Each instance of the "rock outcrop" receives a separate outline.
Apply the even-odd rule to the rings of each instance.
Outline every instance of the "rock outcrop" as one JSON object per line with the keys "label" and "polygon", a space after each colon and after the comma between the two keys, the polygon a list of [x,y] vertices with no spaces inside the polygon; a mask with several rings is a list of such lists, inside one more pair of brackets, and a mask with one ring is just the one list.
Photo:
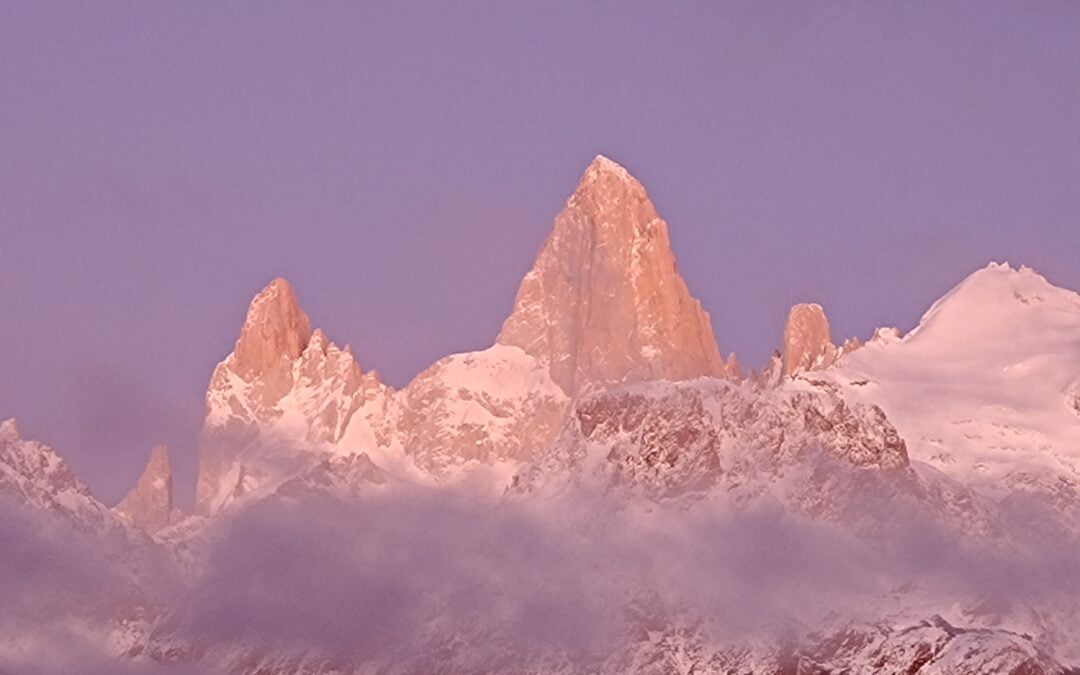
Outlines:
{"label": "rock outcrop", "polygon": [[392,394],[374,371],[363,373],[347,345],[343,348],[331,342],[321,330],[312,330],[309,317],[301,308],[293,287],[285,280],[278,277],[251,301],[235,350],[215,368],[207,394],[207,412],[201,437],[196,509],[201,514],[214,513],[240,497],[295,472],[314,460],[312,452],[343,441],[352,421],[352,442],[367,448],[387,440],[391,425],[386,414]]}
{"label": "rock outcrop", "polygon": [[230,371],[244,381],[259,384],[250,391],[254,400],[264,406],[272,406],[292,387],[292,364],[302,353],[312,336],[311,322],[300,306],[294,290],[286,279],[276,278],[252,300],[233,355]]}
{"label": "rock outcrop", "polygon": [[600,156],[591,163],[555,224],[535,263],[520,285],[512,315],[506,320],[497,343],[519,347],[549,369],[553,380],[571,397],[588,384],[658,379],[683,380],[707,375],[723,376],[726,371],[707,313],[689,291],[678,270],[670,244],[666,222],[661,219],[642,185],[617,163]]}
{"label": "rock outcrop", "polygon": [[[599,480],[602,484],[639,491],[653,500],[704,494],[722,485],[720,492],[737,501],[759,495],[770,484],[790,493],[779,498],[789,501],[793,510],[808,511],[826,501],[834,511],[849,507],[850,491],[820,481],[839,482],[840,468],[853,485],[869,484],[867,476],[856,470],[869,469],[884,472],[879,482],[886,483],[909,467],[905,443],[877,406],[851,405],[829,393],[757,388],[752,384],[714,380],[678,383],[665,382],[625,385],[583,396],[576,403],[559,438],[542,457],[514,480],[514,491],[528,492],[548,484],[560,486],[560,477],[572,480]],[[817,474],[809,471],[806,483],[793,490],[779,478],[821,461],[829,468]]]}
{"label": "rock outcrop", "polygon": [[836,360],[838,353],[837,347],[833,344],[829,323],[821,305],[800,303],[791,308],[784,331],[783,358],[783,372],[787,377],[800,372],[830,367]]}
{"label": "rock outcrop", "polygon": [[726,363],[720,354],[708,316],[680,276],[670,244],[666,223],[660,218],[641,184],[619,165],[601,155],[590,164],[555,224],[535,263],[521,283],[511,316],[506,320],[493,348],[446,357],[423,372],[401,392],[397,428],[403,448],[423,470],[440,475],[471,459],[486,463],[530,461],[551,442],[561,427],[569,402],[589,386],[648,380],[685,380],[703,376],[736,376],[742,370],[733,354]]}
{"label": "rock outcrop", "polygon": [[159,444],[152,449],[148,462],[134,489],[115,507],[116,511],[134,525],[148,534],[152,534],[173,523],[178,519],[173,504],[173,475],[168,447]]}

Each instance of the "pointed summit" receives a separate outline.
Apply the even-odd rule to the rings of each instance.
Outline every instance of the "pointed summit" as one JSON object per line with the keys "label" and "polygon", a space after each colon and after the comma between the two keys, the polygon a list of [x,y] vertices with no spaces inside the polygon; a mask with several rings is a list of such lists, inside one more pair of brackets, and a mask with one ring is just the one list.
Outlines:
{"label": "pointed summit", "polygon": [[279,277],[270,282],[251,302],[235,351],[237,373],[246,378],[267,374],[273,371],[284,361],[290,362],[299,356],[310,339],[312,332],[310,319],[301,308],[294,290],[288,281]]}
{"label": "pointed summit", "polygon": [[173,520],[172,468],[167,446],[159,445],[152,449],[148,463],[135,488],[115,507],[115,511],[123,516],[145,532],[151,534],[169,525]]}
{"label": "pointed summit", "polygon": [[504,324],[497,343],[520,347],[550,369],[552,379],[570,396],[589,383],[660,379],[687,379],[705,375],[724,375],[725,366],[714,337],[709,317],[688,289],[677,268],[665,222],[660,217],[642,185],[620,165],[600,155],[589,166],[556,222],[534,265],[521,284],[512,314]]}
{"label": "pointed summit", "polygon": [[0,496],[6,505],[21,505],[60,516],[76,523],[81,528],[96,529],[112,527],[114,517],[105,506],[101,504],[56,451],[43,443],[21,437],[17,422],[12,418],[0,422]]}
{"label": "pointed summit", "polygon": [[644,189],[640,182],[629,173],[622,165],[603,155],[597,155],[590,163],[586,169],[579,184],[579,191],[582,186],[590,185],[599,179],[604,178],[612,179],[630,184],[643,191]]}
{"label": "pointed summit", "polygon": [[830,325],[821,305],[814,303],[801,303],[793,306],[789,313],[784,333],[783,362],[783,374],[789,376],[804,371],[826,368],[836,360],[837,348],[832,342]]}
{"label": "pointed summit", "polygon": [[350,427],[357,438],[374,443],[368,418],[376,415],[391,396],[374,371],[363,374],[349,347],[340,348],[321,330],[313,331],[310,319],[301,308],[292,285],[278,277],[253,298],[234,351],[216,366],[206,394],[206,413],[199,443],[199,466],[196,493],[196,513],[213,514],[245,495],[273,484],[291,470],[308,462],[308,450],[319,444],[340,442]]}
{"label": "pointed summit", "polygon": [[973,272],[933,304],[905,339],[925,344],[930,341],[962,350],[969,341],[984,345],[992,341],[1005,344],[1015,340],[1020,326],[1030,326],[1032,321],[1039,321],[1050,312],[1072,317],[1080,310],[1080,294],[1054,285],[1036,271],[1026,266],[1015,268],[1006,263],[991,263],[987,266]]}

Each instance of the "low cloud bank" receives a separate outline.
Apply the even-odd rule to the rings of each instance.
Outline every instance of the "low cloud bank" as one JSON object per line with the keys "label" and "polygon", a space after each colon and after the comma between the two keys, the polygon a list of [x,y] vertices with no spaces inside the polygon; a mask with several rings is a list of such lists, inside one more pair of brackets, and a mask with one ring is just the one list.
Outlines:
{"label": "low cloud bank", "polygon": [[743,640],[796,627],[814,627],[828,614],[871,620],[900,607],[886,597],[904,587],[947,607],[954,602],[1041,603],[1080,583],[1076,546],[1063,544],[1021,552],[972,547],[913,514],[909,526],[891,527],[886,540],[858,540],[837,527],[768,510],[738,512],[655,507],[615,508],[609,499],[579,495],[535,503],[479,503],[436,492],[403,495],[390,492],[346,503],[326,496],[266,501],[235,519],[210,553],[207,569],[171,630],[198,644],[257,644],[364,660],[406,657],[452,635],[458,649],[488,649],[495,643],[520,654],[557,652],[571,659],[588,661],[610,653],[635,629],[665,630],[685,617],[704,619],[704,631],[715,641]]}
{"label": "low cloud bank", "polygon": [[[1073,540],[1040,538],[1009,549],[968,545],[917,513],[897,515],[879,538],[857,539],[841,527],[788,515],[777,509],[730,511],[699,504],[693,509],[639,503],[620,506],[609,495],[571,494],[555,499],[477,501],[440,491],[374,488],[356,500],[343,501],[320,492],[263,500],[217,526],[200,558],[202,571],[155,631],[155,639],[199,653],[225,653],[239,643],[256,658],[271,654],[316,654],[325,659],[419,664],[418,658],[459,658],[461,654],[503,655],[507,667],[543,654],[581,663],[596,663],[645,631],[666,631],[694,619],[695,630],[714,644],[779,634],[794,627],[815,628],[827,614],[872,620],[901,607],[889,595],[903,588],[946,608],[953,602],[980,603],[1006,612],[1022,603],[1037,609],[1061,600],[1062,589],[1080,587],[1079,550]],[[0,632],[0,673],[125,672],[92,628],[103,613],[141,597],[125,575],[125,565],[90,536],[50,524],[53,520],[7,507],[0,511]],[[87,620],[56,623],[51,617],[66,614]],[[130,672],[158,672],[144,662]],[[183,665],[161,671],[186,675]]]}

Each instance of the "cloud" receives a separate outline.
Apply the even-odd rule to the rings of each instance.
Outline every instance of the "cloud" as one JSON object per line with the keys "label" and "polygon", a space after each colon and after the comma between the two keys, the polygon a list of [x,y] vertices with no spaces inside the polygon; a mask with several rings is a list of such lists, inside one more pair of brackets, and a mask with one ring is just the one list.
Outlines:
{"label": "cloud", "polygon": [[[912,527],[894,528],[889,542],[856,539],[842,527],[791,516],[773,508],[743,511],[649,507],[616,508],[604,495],[570,494],[556,500],[483,502],[432,490],[373,490],[359,500],[341,501],[323,493],[264,501],[239,514],[217,533],[204,574],[168,628],[173,636],[210,649],[240,642],[260,650],[296,653],[311,651],[334,658],[407,662],[418,654],[504,651],[515,655],[558,654],[584,664],[604,658],[642,626],[666,628],[665,621],[688,615],[703,619],[713,640],[738,640],[799,625],[813,627],[832,611],[855,618],[879,619],[886,595],[913,581],[944,600],[1012,589],[1017,600],[1060,589],[1067,548],[1039,560],[967,547],[943,530],[912,517]],[[453,635],[453,646],[440,642]]]}
{"label": "cloud", "polygon": [[[1039,606],[1080,583],[1074,540],[1042,537],[1006,548],[1002,538],[965,540],[921,510],[894,498],[891,517],[873,513],[877,536],[853,537],[849,525],[794,516],[768,501],[755,508],[736,510],[706,502],[661,504],[617,499],[608,494],[572,490],[556,498],[481,500],[447,491],[391,483],[363,488],[356,498],[342,499],[321,491],[293,491],[244,507],[210,527],[200,553],[199,572],[153,632],[158,645],[209,656],[197,665],[234,659],[241,644],[244,659],[304,657],[336,662],[396,663],[406,670],[433,670],[442,662],[513,670],[550,659],[590,665],[602,662],[648,631],[667,631],[692,619],[702,639],[714,645],[776,635],[794,627],[816,628],[828,614],[873,621],[921,596],[929,608],[983,602],[983,610],[1008,612],[1013,602]],[[101,672],[122,672],[92,627],[92,608],[124,595],[123,576],[93,539],[42,525],[16,508],[0,511],[0,592],[6,598],[0,630],[24,636],[22,661],[0,651],[0,671],[55,673],[75,663],[84,671],[101,662]],[[44,630],[48,614],[65,611],[64,601],[74,598],[90,619]],[[899,603],[889,600],[899,588],[910,594]],[[145,662],[131,672],[156,672]]]}

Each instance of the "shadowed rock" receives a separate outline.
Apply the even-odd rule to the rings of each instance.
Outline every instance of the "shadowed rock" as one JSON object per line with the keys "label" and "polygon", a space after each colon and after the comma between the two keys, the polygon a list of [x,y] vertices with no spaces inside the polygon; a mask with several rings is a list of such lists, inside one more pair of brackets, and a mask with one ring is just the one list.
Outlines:
{"label": "shadowed rock", "polygon": [[167,446],[159,445],[152,449],[148,462],[134,489],[115,507],[116,512],[127,518],[130,522],[150,535],[169,525],[175,520],[173,508],[173,478],[170,458]]}

